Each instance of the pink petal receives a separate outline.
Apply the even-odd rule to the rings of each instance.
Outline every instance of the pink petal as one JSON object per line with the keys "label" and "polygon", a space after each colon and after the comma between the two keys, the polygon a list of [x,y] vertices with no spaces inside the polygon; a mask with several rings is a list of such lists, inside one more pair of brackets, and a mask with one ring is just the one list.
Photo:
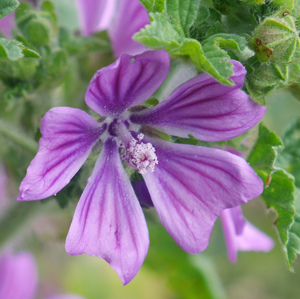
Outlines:
{"label": "pink petal", "polygon": [[229,78],[234,81],[235,86],[229,86],[223,85],[207,74],[202,74],[191,79],[181,85],[171,93],[168,99],[151,109],[146,109],[137,114],[133,114],[130,119],[134,123],[145,125],[151,125],[156,129],[169,134],[182,137],[188,137],[190,134],[200,140],[207,141],[221,141],[230,139],[240,135],[247,131],[260,121],[266,111],[265,107],[260,106],[252,101],[246,93],[241,90],[246,72],[242,64],[236,61],[231,61],[233,64],[234,75]]}
{"label": "pink petal", "polygon": [[42,137],[39,143],[40,147],[36,156],[32,161],[27,170],[27,174],[20,186],[20,194],[16,200],[40,200],[51,196],[55,194],[68,184],[72,177],[76,174],[87,158],[93,146],[103,132],[105,128],[86,113],[78,109],[64,107],[52,108],[41,120],[41,129]]}
{"label": "pink petal", "polygon": [[108,116],[117,117],[121,114],[128,108],[133,105],[137,105],[141,103],[151,96],[165,79],[168,73],[170,64],[170,59],[167,51],[163,50],[148,51],[136,56],[130,56],[126,54],[122,54],[116,62],[99,70],[92,79],[89,85],[85,96],[85,100],[88,106],[102,116]]}
{"label": "pink petal", "polygon": [[112,25],[109,29],[109,35],[111,39],[114,51],[115,58],[116,57],[120,56],[123,52],[131,55],[135,55],[143,52],[147,49],[145,46],[133,40],[131,37],[147,24],[150,23],[147,11],[141,4],[138,0],[120,0],[117,14]]}
{"label": "pink petal", "polygon": [[69,254],[74,255],[85,253],[89,255],[96,256],[105,259],[118,274],[123,283],[126,284],[132,280],[140,268],[146,256],[149,244],[148,231],[143,213],[127,175],[120,160],[117,143],[113,139],[108,139],[97,161],[92,175],[89,179],[86,187],[77,206],[66,242],[66,250]]}
{"label": "pink petal", "polygon": [[22,252],[17,254],[13,255],[7,253],[3,254],[0,260],[0,299],[34,299],[37,289],[38,276],[36,263],[34,257],[30,253]]}
{"label": "pink petal", "polygon": [[214,223],[222,210],[239,205],[261,194],[263,190],[263,183],[246,161],[237,156],[221,150],[189,145],[175,144],[152,138],[147,138],[155,148],[158,159],[158,164],[153,173],[147,173],[144,178],[159,217],[166,229],[180,247],[190,253],[197,253],[206,249]]}
{"label": "pink petal", "polygon": [[90,35],[98,31],[105,30],[111,25],[112,21],[115,16],[116,12],[117,0],[76,0],[77,9],[79,17],[80,24],[81,30],[83,35]]}
{"label": "pink petal", "polygon": [[249,222],[245,220],[239,232],[237,230],[237,225],[240,227],[241,223],[237,224],[236,219],[238,213],[240,220],[243,216],[241,207],[236,207],[236,208],[224,210],[221,214],[221,220],[224,232],[228,255],[228,259],[233,263],[237,263],[237,255],[238,251],[260,251],[267,252],[271,250],[274,246],[273,240],[254,226]]}

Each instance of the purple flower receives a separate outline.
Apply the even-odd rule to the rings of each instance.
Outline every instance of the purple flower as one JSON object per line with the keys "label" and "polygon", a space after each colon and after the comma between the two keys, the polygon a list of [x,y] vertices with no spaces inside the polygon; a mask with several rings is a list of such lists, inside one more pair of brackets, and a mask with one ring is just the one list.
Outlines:
{"label": "purple flower", "polygon": [[[263,187],[263,183],[246,161],[240,157],[218,149],[172,143],[156,138],[152,128],[174,135],[186,137],[190,134],[204,141],[218,141],[232,138],[248,130],[259,121],[265,112],[265,108],[255,104],[241,89],[246,72],[243,66],[238,62],[232,60],[234,75],[230,77],[236,86],[224,86],[207,74],[202,74],[187,81],[172,92],[169,98],[155,107],[137,112],[134,107],[148,99],[164,80],[168,74],[170,59],[166,50],[144,52],[134,57],[124,54],[113,64],[98,71],[90,82],[85,98],[87,105],[102,117],[97,121],[83,111],[77,109],[64,107],[54,108],[47,112],[41,121],[41,137],[39,151],[28,168],[26,178],[21,182],[19,200],[39,200],[56,194],[67,184],[83,164],[91,151],[103,145],[93,172],[81,197],[76,209],[66,243],[66,251],[73,255],[85,253],[105,259],[118,274],[125,285],[137,274],[147,253],[149,242],[148,231],[142,210],[122,163],[119,150],[123,161],[143,175],[157,213],[166,229],[176,242],[188,253],[198,253],[207,247],[214,222],[223,210],[239,205],[261,194]],[[152,132],[152,136],[144,136],[141,132]]]}
{"label": "purple flower", "polygon": [[0,257],[0,299],[33,299],[35,296],[37,288],[37,283],[38,279],[37,268],[34,257],[30,253],[26,252],[21,252],[14,255],[7,253],[2,254]]}
{"label": "purple flower", "polygon": [[82,34],[85,35],[89,35],[98,31],[108,29],[108,33],[112,43],[115,57],[120,56],[122,52],[132,55],[138,54],[146,50],[145,46],[133,40],[131,37],[147,24],[150,22],[146,9],[141,4],[138,0],[76,0]]}
{"label": "purple flower", "polygon": [[[17,254],[12,254],[5,252],[0,258],[0,299],[34,299],[37,292],[38,284],[38,272],[36,262],[34,257],[31,253],[27,252],[21,252]],[[62,295],[58,295],[45,298],[47,299],[83,299],[85,298],[76,295],[70,294],[64,294]]]}
{"label": "purple flower", "polygon": [[15,26],[14,22],[14,18],[15,14],[13,13],[12,13],[1,19],[0,20],[0,32],[2,32],[6,38],[10,39],[12,37],[11,35],[11,31]]}
{"label": "purple flower", "polygon": [[224,233],[225,237],[226,246],[227,246],[228,259],[233,263],[237,263],[237,251],[261,251],[268,252],[274,247],[274,243],[272,239],[254,226],[249,222],[244,219],[241,207],[239,206],[234,208],[224,210],[221,214],[221,220]]}

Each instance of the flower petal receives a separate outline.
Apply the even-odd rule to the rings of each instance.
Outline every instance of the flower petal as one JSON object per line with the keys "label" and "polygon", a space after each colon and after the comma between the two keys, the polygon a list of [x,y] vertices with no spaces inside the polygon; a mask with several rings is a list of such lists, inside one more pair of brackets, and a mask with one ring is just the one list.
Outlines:
{"label": "flower petal", "polygon": [[[147,49],[144,45],[137,42],[132,39],[132,36],[136,33],[147,24],[150,23],[147,11],[138,0],[120,0],[117,14],[113,23],[109,30],[109,35],[112,42],[115,57],[119,57],[123,52],[131,55],[135,55],[143,52]],[[123,29],[126,28],[126,30]]]}
{"label": "flower petal", "polygon": [[116,12],[117,1],[115,0],[75,0],[79,17],[80,24],[81,30],[83,35],[90,35],[98,31],[104,30],[108,28],[112,22]]}
{"label": "flower petal", "polygon": [[137,105],[141,103],[151,96],[164,80],[168,73],[170,65],[170,59],[167,50],[159,50],[155,51],[148,51],[136,56],[131,56],[123,53],[116,62],[99,70],[92,79],[89,85],[85,96],[85,100],[88,106],[102,116],[110,116],[117,117],[128,108],[133,105]]}
{"label": "flower petal", "polygon": [[123,283],[126,284],[132,280],[140,268],[146,256],[149,244],[148,231],[143,213],[129,180],[120,160],[116,141],[108,139],[97,161],[92,175],[89,179],[86,187],[77,206],[66,242],[66,250],[69,254],[74,255],[85,253],[89,255],[96,256],[105,259],[118,274]]}
{"label": "flower petal", "polygon": [[261,194],[263,190],[263,183],[246,161],[239,157],[218,149],[208,148],[198,146],[175,144],[152,138],[147,138],[147,142],[151,142],[155,148],[158,160],[158,164],[155,168],[154,172],[143,175],[154,205],[161,220],[166,229],[180,247],[190,253],[197,253],[204,250],[208,244],[210,235],[215,221],[223,209],[239,205]]}
{"label": "flower petal", "polygon": [[133,187],[139,201],[142,206],[147,207],[153,207],[153,203],[151,199],[151,197],[148,190],[144,180],[140,180],[142,181],[137,181],[133,183]]}
{"label": "flower petal", "polygon": [[36,263],[34,257],[30,253],[26,252],[22,252],[14,255],[8,253],[4,253],[0,259],[0,298],[11,299],[34,299],[37,289],[38,276]]}
{"label": "flower petal", "polygon": [[234,75],[230,77],[236,86],[229,86],[223,85],[207,74],[202,74],[189,80],[181,85],[171,93],[168,99],[151,109],[146,109],[137,114],[133,114],[130,119],[134,123],[145,125],[151,125],[156,129],[171,135],[179,136],[187,138],[190,134],[200,140],[212,142],[217,141],[224,141],[235,137],[247,131],[260,121],[266,111],[265,107],[260,106],[252,101],[247,94],[240,89],[242,86],[246,71],[240,62],[232,61],[233,65]]}
{"label": "flower petal", "polygon": [[64,107],[52,108],[41,120],[41,129],[42,137],[39,143],[39,150],[36,156],[28,167],[26,176],[20,186],[20,194],[16,200],[40,200],[51,196],[55,194],[68,184],[72,177],[76,174],[87,158],[93,146],[105,129],[105,126],[98,123],[90,116],[86,113],[78,109]]}
{"label": "flower petal", "polygon": [[261,251],[268,252],[273,248],[274,244],[273,240],[254,226],[249,222],[245,220],[243,226],[242,231],[238,234],[236,227],[237,224],[235,220],[238,213],[240,220],[243,216],[241,207],[234,207],[236,208],[228,209],[224,210],[221,214],[221,219],[222,225],[224,232],[228,255],[228,259],[233,263],[237,263],[237,251]]}

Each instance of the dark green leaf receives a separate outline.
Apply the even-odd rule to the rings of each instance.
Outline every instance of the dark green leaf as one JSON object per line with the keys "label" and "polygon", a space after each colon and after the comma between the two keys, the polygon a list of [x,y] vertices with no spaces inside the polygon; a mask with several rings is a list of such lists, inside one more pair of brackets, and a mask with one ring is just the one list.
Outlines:
{"label": "dark green leaf", "polygon": [[259,134],[256,142],[252,150],[247,159],[251,166],[258,172],[263,172],[266,174],[263,176],[269,176],[271,172],[274,168],[275,161],[278,154],[283,148],[283,144],[279,137],[275,133],[271,131],[267,128],[260,122],[259,129]]}
{"label": "dark green leaf", "polygon": [[250,154],[248,160],[252,166],[260,176],[266,184],[265,189],[261,196],[267,207],[275,210],[277,214],[277,218],[275,223],[283,248],[285,252],[289,268],[292,269],[292,264],[300,248],[300,225],[299,192],[295,185],[295,178],[285,170],[278,167],[287,169],[292,167],[291,165],[295,159],[297,160],[296,152],[298,151],[297,145],[299,141],[297,135],[299,125],[299,121],[294,121],[289,127],[285,134],[283,139],[287,147],[283,149],[281,141],[277,135],[269,130],[261,124],[257,141]]}

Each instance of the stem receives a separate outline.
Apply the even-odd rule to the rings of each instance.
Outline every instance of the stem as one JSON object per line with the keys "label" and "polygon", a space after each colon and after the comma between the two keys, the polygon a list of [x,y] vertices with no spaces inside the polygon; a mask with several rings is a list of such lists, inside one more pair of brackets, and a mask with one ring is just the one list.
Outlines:
{"label": "stem", "polygon": [[36,153],[38,149],[38,143],[30,138],[30,137],[24,135],[19,128],[16,127],[16,126],[1,119],[0,120],[0,134],[12,141],[21,146],[25,149],[35,154],[37,154]]}

